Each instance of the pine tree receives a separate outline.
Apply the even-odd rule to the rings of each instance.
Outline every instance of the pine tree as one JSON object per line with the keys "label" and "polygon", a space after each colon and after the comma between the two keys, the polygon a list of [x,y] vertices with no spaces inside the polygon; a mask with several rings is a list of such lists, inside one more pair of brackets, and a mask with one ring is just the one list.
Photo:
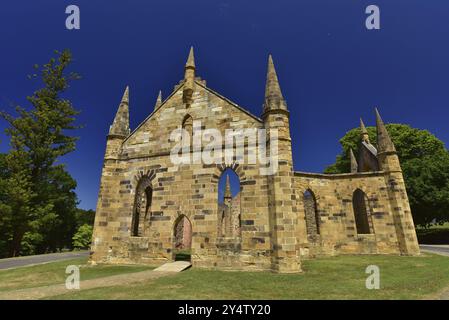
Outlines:
{"label": "pine tree", "polygon": [[[58,158],[74,150],[77,137],[71,136],[67,132],[79,128],[74,124],[76,116],[79,112],[73,107],[71,102],[63,96],[73,80],[80,79],[76,73],[67,73],[67,68],[73,60],[70,51],[66,50],[62,52],[56,52],[57,56],[41,67],[35,66],[39,71],[44,85],[31,96],[26,97],[31,106],[27,109],[17,106],[15,116],[6,112],[0,112],[0,116],[8,122],[10,126],[5,131],[10,137],[11,150],[5,157],[6,168],[2,174],[0,186],[6,186],[6,192],[0,200],[0,208],[2,216],[0,223],[0,228],[10,230],[0,243],[7,243],[9,256],[14,256],[20,253],[24,237],[29,241],[35,242],[26,246],[30,248],[40,248],[40,251],[55,250],[58,245],[56,238],[61,236],[57,231],[70,215],[75,216],[76,210],[76,196],[74,190],[76,183],[65,170],[64,165],[54,165]],[[71,242],[70,235],[66,241]]]}

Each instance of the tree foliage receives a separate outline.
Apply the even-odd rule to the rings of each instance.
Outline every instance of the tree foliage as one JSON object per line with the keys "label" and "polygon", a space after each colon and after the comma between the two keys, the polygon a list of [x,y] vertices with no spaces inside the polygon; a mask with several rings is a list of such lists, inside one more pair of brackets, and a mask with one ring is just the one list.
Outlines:
{"label": "tree foliage", "polygon": [[83,224],[83,225],[79,227],[76,233],[73,237],[73,247],[77,249],[85,249],[89,248],[91,241],[93,231],[93,227],[92,226],[87,224]]}
{"label": "tree foliage", "polygon": [[75,221],[77,200],[75,192],[76,182],[66,170],[64,164],[56,164],[60,158],[74,150],[77,137],[68,134],[79,126],[74,125],[78,112],[64,95],[73,80],[79,79],[78,75],[67,71],[72,59],[71,53],[67,50],[62,52],[56,52],[56,57],[41,67],[35,66],[38,71],[32,78],[37,78],[38,73],[44,85],[27,98],[30,106],[26,108],[17,105],[15,114],[2,111],[0,115],[10,125],[5,131],[10,138],[11,149],[8,153],[0,156],[0,230],[3,231],[0,236],[0,256],[14,256],[22,254],[54,251],[68,245],[71,246],[71,236],[76,230],[76,224],[70,221]]}
{"label": "tree foliage", "polygon": [[[417,225],[426,226],[434,221],[441,223],[449,220],[449,154],[443,142],[426,130],[422,130],[401,124],[387,124],[387,129],[396,148],[401,164],[414,220]],[[336,163],[325,169],[325,173],[344,173],[350,171],[349,149],[352,148],[357,157],[358,146],[360,142],[361,133],[359,127],[349,131],[340,141],[343,150],[341,154],[337,156]],[[371,144],[376,145],[376,127],[367,127]]]}

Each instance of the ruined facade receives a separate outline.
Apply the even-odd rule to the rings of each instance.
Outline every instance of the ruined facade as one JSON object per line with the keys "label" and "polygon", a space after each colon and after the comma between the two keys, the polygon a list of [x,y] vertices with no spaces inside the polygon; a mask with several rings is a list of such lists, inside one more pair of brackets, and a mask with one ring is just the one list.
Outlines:
{"label": "ruined facade", "polygon": [[[191,247],[191,260],[194,267],[246,270],[270,270],[278,272],[292,273],[301,271],[301,260],[321,256],[345,254],[379,254],[418,255],[419,249],[403,177],[397,153],[379,114],[376,109],[377,147],[372,146],[362,122],[360,148],[357,160],[351,150],[351,172],[344,174],[327,174],[296,172],[293,167],[288,108],[281,91],[271,55],[269,59],[263,108],[260,119],[206,86],[206,81],[196,76],[194,56],[192,49],[185,67],[185,76],[165,100],[159,95],[154,111],[132,132],[129,127],[129,91],[127,87],[107,137],[91,252],[91,260],[98,263],[138,263],[161,264],[175,259],[174,250],[181,244]],[[216,128],[224,134],[227,129],[251,128],[277,130],[278,169],[272,175],[261,174],[264,164],[233,161],[226,163],[224,156],[218,164],[191,163],[187,164],[174,164],[170,156],[174,143],[170,138],[171,133],[181,127],[191,134],[196,129]],[[240,179],[240,191],[235,198],[226,198],[222,206],[218,202],[218,181],[226,169],[232,169]],[[200,151],[187,144],[189,157]],[[245,156],[254,151],[255,146],[248,142]],[[274,143],[269,134],[266,138],[267,148]]]}

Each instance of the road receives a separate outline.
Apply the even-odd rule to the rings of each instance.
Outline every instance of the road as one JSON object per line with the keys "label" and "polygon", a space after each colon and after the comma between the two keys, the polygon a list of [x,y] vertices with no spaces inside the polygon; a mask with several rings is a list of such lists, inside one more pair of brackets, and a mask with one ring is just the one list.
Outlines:
{"label": "road", "polygon": [[87,257],[89,255],[89,251],[75,251],[77,252],[72,252],[58,253],[28,256],[14,258],[0,259],[0,270],[20,267],[51,262],[72,259],[83,257]]}
{"label": "road", "polygon": [[428,252],[436,253],[442,255],[449,256],[449,245],[420,245],[420,247],[421,251]]}

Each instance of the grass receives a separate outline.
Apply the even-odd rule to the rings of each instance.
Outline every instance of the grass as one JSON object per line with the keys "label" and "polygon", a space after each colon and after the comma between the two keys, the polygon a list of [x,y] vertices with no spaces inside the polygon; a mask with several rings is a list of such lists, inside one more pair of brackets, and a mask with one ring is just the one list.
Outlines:
{"label": "grass", "polygon": [[129,266],[103,265],[93,266],[87,265],[87,258],[73,259],[19,268],[8,270],[0,270],[0,292],[21,289],[37,287],[63,283],[68,275],[65,272],[67,265],[80,265],[80,272],[81,280],[86,280],[119,274],[147,270],[153,268],[148,266]]}
{"label": "grass", "polygon": [[[236,300],[245,299],[418,299],[435,293],[449,286],[449,258],[431,254],[426,254],[417,257],[383,256],[343,256],[303,261],[304,274],[279,274],[267,272],[236,272],[198,269],[192,268],[176,275],[162,277],[124,286],[116,286],[77,291],[57,296],[49,297],[49,299],[232,299]],[[12,290],[64,283],[66,278],[65,269],[69,264],[81,265],[81,280],[91,279],[151,269],[147,266],[125,266],[103,265],[91,266],[85,265],[86,257],[34,266],[0,271],[0,293]],[[369,290],[365,288],[365,281],[368,276],[365,272],[367,265],[377,265],[380,269],[380,290]]]}
{"label": "grass", "polygon": [[[427,254],[418,257],[380,256],[344,256],[303,261],[304,274],[278,274],[267,272],[232,272],[196,269],[192,268],[174,276],[164,277],[141,283],[124,286],[106,287],[74,292],[49,298],[53,299],[418,299],[441,290],[449,285],[449,258],[436,255]],[[368,276],[365,272],[366,267],[373,264],[379,266],[381,277],[379,290],[369,290],[365,288],[365,281]]]}
{"label": "grass", "polygon": [[433,225],[428,228],[418,228],[416,229],[418,240],[420,244],[449,244],[449,222],[442,225]]}

